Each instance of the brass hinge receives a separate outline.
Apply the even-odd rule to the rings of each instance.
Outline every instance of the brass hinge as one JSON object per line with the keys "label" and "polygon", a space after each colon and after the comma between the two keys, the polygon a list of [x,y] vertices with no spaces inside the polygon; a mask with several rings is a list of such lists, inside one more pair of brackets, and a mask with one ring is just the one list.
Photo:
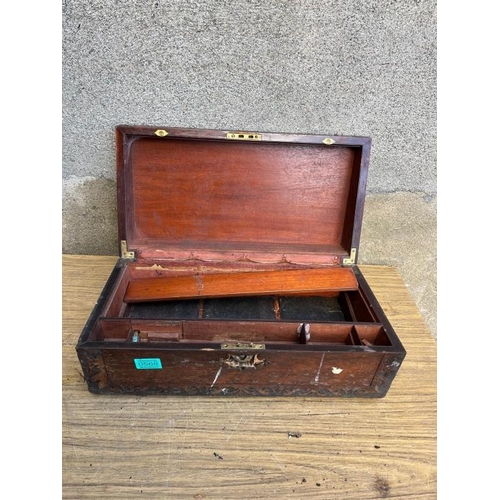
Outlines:
{"label": "brass hinge", "polygon": [[128,251],[127,244],[126,240],[121,240],[121,258],[124,259],[135,259],[135,252],[133,251]]}
{"label": "brass hinge", "polygon": [[262,136],[261,134],[253,133],[233,132],[229,132],[225,135],[227,139],[238,140],[251,140],[258,141],[262,140]]}
{"label": "brass hinge", "polygon": [[167,131],[162,129],[159,129],[155,131],[155,135],[159,136],[160,137],[164,137],[168,135],[168,133]]}
{"label": "brass hinge", "polygon": [[342,266],[351,266],[355,264],[356,260],[356,248],[351,248],[350,257],[344,257],[342,261]]}

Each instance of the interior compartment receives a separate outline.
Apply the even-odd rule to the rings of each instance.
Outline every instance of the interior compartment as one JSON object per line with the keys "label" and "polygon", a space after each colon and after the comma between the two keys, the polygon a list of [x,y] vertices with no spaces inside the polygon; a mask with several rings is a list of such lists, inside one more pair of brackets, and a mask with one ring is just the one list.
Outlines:
{"label": "interior compartment", "polygon": [[[117,281],[98,321],[91,334],[90,340],[112,342],[158,342],[205,343],[246,342],[284,344],[333,344],[372,347],[393,345],[361,290],[354,290],[306,295],[291,294],[204,298],[199,297],[180,300],[169,300],[126,302],[125,298],[130,280],[130,271],[125,269]],[[307,325],[308,338],[301,337],[300,333],[302,325]]]}
{"label": "interior compartment", "polygon": [[214,299],[204,299],[202,306],[203,308],[201,317],[204,319],[214,319],[263,320],[272,320],[276,319],[275,304],[274,298],[269,296],[260,296],[258,297],[233,297]]}
{"label": "interior compartment", "polygon": [[319,296],[300,297],[294,296],[251,296],[247,297],[231,297],[212,299],[201,299],[132,303],[123,316],[134,318],[148,318],[157,319],[161,318],[184,319],[224,319],[247,320],[285,320],[308,321],[344,321],[345,319],[337,297]]}
{"label": "interior compartment", "polygon": [[[299,344],[298,328],[299,324],[295,322],[254,321],[190,320],[179,321],[140,319],[110,318],[101,318],[96,329],[94,340],[114,342],[130,342],[134,343],[149,342],[175,342],[188,343],[192,342],[215,343],[233,342],[244,343],[270,342],[274,344]],[[310,323],[310,339],[306,344],[327,344],[362,345],[352,324]]]}
{"label": "interior compartment", "polygon": [[355,324],[354,329],[360,340],[361,344],[370,347],[370,346],[385,345],[391,345],[388,337],[381,325],[367,325]]}
{"label": "interior compartment", "polygon": [[344,321],[345,318],[337,298],[333,296],[331,297],[319,296],[305,297],[285,296],[279,298],[281,317],[282,320],[313,321]]}
{"label": "interior compartment", "polygon": [[163,318],[182,319],[195,319],[199,318],[200,310],[200,300],[174,300],[170,301],[146,302],[132,304],[125,314],[129,317],[134,318],[150,318],[159,319]]}

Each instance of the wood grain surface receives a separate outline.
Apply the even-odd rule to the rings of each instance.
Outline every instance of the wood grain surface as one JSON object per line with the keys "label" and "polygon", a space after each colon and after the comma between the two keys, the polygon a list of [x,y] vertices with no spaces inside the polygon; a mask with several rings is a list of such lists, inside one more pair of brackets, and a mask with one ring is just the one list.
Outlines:
{"label": "wood grain surface", "polygon": [[117,257],[79,256],[64,255],[63,260],[63,279],[62,492],[64,499],[293,499],[376,499],[381,498],[436,499],[436,346],[396,269],[377,266],[359,266],[407,350],[407,356],[387,396],[381,399],[299,398],[217,398],[149,396],[145,397],[93,395],[87,391],[75,351],[78,336],[115,262]]}
{"label": "wood grain surface", "polygon": [[166,278],[148,278],[129,282],[124,302],[135,302],[174,299],[187,299],[195,297],[218,297],[281,294],[287,295],[298,294],[305,295],[357,289],[357,282],[352,269],[338,267],[330,270],[321,269],[293,270],[248,272],[170,277]]}

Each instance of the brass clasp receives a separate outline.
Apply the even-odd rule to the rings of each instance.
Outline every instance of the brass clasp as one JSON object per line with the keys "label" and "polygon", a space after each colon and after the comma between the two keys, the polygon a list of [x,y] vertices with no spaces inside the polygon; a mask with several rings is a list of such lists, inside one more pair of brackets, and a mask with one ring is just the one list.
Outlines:
{"label": "brass clasp", "polygon": [[237,140],[249,140],[258,141],[262,140],[262,134],[252,133],[234,132],[230,132],[226,134],[226,138],[228,139]]}
{"label": "brass clasp", "polygon": [[226,365],[231,368],[235,368],[241,371],[250,368],[256,369],[259,365],[263,366],[267,363],[265,359],[260,359],[256,353],[256,355],[236,354],[232,354],[226,359],[221,361]]}
{"label": "brass clasp", "polygon": [[258,349],[262,350],[266,349],[266,348],[265,344],[259,343],[254,343],[236,342],[234,343],[225,343],[221,344],[221,349]]}

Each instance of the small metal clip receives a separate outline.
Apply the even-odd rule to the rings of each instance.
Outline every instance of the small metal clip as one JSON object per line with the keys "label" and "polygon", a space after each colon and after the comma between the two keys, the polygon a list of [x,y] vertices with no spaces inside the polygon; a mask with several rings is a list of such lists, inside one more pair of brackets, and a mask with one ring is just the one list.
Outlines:
{"label": "small metal clip", "polygon": [[298,326],[297,331],[299,338],[299,342],[302,344],[307,344],[310,339],[310,324],[306,324],[302,323]]}
{"label": "small metal clip", "polygon": [[226,359],[222,359],[221,362],[231,368],[235,368],[241,371],[250,368],[255,369],[259,366],[263,366],[267,363],[265,359],[260,359],[258,353],[257,355],[239,354],[232,354]]}

